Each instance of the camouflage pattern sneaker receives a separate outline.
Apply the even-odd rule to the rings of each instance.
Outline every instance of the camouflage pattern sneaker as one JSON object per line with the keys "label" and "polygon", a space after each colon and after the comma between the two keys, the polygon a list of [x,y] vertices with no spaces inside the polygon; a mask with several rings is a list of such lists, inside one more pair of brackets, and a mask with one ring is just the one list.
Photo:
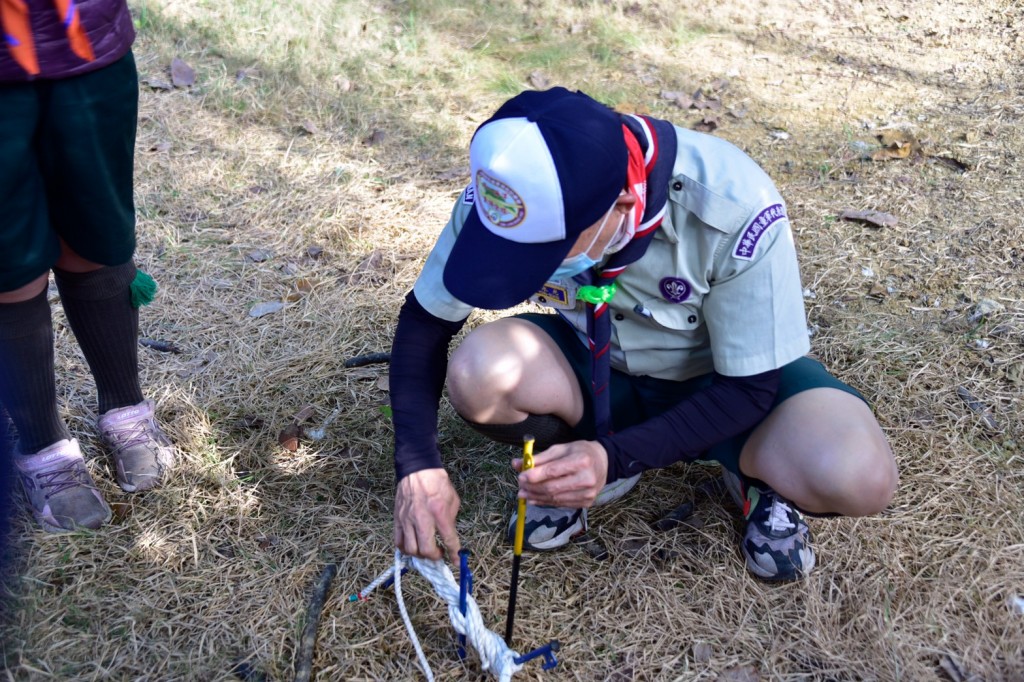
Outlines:
{"label": "camouflage pattern sneaker", "polygon": [[21,480],[24,492],[36,519],[47,532],[56,533],[67,532],[83,529],[97,529],[111,519],[111,510],[95,485],[87,469],[77,441],[64,439],[32,455],[15,455],[15,466]]}
{"label": "camouflage pattern sneaker", "polygon": [[[586,510],[543,506],[527,505],[526,518],[524,528],[523,547],[524,551],[548,551],[567,545],[574,537],[583,533],[587,527],[587,519]],[[518,512],[514,512],[510,520],[507,537],[510,543],[514,542],[517,517]]]}
{"label": "camouflage pattern sneaker", "polygon": [[[524,531],[523,549],[529,551],[545,551],[564,546],[587,529],[587,510],[528,505]],[[604,505],[619,499],[629,492],[639,480],[640,473],[632,477],[618,480],[604,486],[595,499],[594,506]],[[517,512],[514,512],[510,520],[508,532],[509,542],[514,542]]]}
{"label": "camouflage pattern sneaker", "polygon": [[744,490],[739,478],[723,468],[723,478],[733,498],[740,507],[747,522],[741,549],[746,561],[747,568],[756,576],[766,581],[783,581],[796,580],[808,575],[815,566],[815,554],[810,545],[811,535],[809,528],[802,515],[790,502],[769,488],[748,487]]}
{"label": "camouflage pattern sneaker", "polygon": [[116,467],[116,475],[120,487],[127,492],[147,490],[159,484],[174,461],[174,450],[170,441],[157,426],[154,417],[154,403],[149,399],[136,405],[110,410],[99,417],[98,424],[101,440],[113,457]]}

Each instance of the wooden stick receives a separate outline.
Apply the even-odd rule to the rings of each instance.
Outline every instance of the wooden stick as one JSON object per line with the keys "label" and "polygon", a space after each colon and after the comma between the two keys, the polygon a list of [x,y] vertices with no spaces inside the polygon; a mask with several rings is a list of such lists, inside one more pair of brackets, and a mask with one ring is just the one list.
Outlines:
{"label": "wooden stick", "polygon": [[327,565],[323,570],[317,583],[314,587],[310,601],[304,630],[301,638],[299,651],[296,658],[295,673],[295,682],[307,682],[311,679],[312,663],[318,625],[322,611],[330,585],[337,572],[337,565],[332,563]]}

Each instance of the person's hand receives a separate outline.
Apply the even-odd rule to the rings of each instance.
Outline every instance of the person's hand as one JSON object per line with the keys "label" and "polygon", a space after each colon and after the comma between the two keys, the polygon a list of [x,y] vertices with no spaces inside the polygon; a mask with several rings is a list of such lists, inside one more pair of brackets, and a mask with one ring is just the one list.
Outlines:
{"label": "person's hand", "polygon": [[444,469],[433,468],[418,471],[406,476],[399,481],[396,492],[394,516],[394,538],[396,547],[405,554],[435,560],[441,558],[442,553],[434,536],[439,535],[451,562],[457,562],[460,544],[455,525],[456,517],[460,507],[460,500]]}
{"label": "person's hand", "polygon": [[596,441],[575,441],[569,443],[554,445],[534,457],[534,468],[522,472],[522,459],[513,459],[513,468],[519,472],[520,498],[525,498],[529,504],[570,508],[589,508],[606,482],[608,463],[607,451]]}

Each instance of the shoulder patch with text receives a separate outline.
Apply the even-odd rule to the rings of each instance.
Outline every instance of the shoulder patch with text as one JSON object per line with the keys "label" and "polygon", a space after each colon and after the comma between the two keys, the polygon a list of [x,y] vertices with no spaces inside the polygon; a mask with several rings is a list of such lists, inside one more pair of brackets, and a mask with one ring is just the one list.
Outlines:
{"label": "shoulder patch with text", "polygon": [[746,227],[739,241],[733,254],[736,259],[751,260],[755,253],[760,239],[776,221],[787,218],[783,204],[774,204],[761,211]]}
{"label": "shoulder patch with text", "polygon": [[468,205],[474,204],[475,198],[475,188],[474,184],[470,183],[466,188],[463,194],[462,199],[463,204]]}

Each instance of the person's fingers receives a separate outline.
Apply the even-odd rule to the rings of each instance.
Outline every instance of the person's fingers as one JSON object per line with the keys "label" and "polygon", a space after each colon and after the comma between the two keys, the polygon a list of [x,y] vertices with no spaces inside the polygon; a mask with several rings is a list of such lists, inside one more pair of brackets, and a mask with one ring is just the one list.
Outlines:
{"label": "person's fingers", "polygon": [[458,563],[458,554],[461,547],[459,537],[454,525],[448,523],[438,524],[438,534],[447,552],[449,560],[454,563]]}
{"label": "person's fingers", "polygon": [[433,523],[426,523],[416,527],[416,541],[418,549],[418,556],[434,560],[441,558],[441,551],[436,542],[435,537],[435,529]]}

